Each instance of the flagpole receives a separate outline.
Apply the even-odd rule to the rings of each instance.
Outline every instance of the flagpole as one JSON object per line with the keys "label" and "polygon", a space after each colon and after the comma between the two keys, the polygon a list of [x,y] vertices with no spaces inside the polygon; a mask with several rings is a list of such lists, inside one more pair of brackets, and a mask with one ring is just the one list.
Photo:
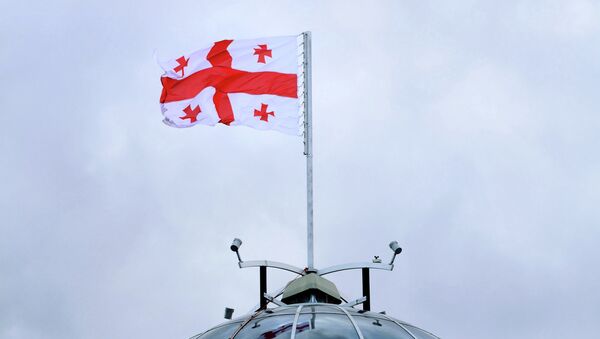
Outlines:
{"label": "flagpole", "polygon": [[304,56],[303,60],[304,76],[304,144],[305,148],[304,153],[306,157],[307,191],[307,264],[309,269],[314,269],[314,260],[313,211],[313,189],[312,136],[312,111],[311,74],[312,70],[311,59],[311,31],[303,32],[303,48]]}

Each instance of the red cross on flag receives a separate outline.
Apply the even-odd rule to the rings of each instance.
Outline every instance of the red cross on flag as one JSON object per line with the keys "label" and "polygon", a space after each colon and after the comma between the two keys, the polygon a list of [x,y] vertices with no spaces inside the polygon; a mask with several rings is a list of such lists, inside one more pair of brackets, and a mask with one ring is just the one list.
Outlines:
{"label": "red cross on flag", "polygon": [[164,121],[167,125],[180,128],[193,126],[199,124],[213,126],[220,123],[230,126],[241,125],[263,130],[276,130],[287,134],[300,135],[300,109],[298,97],[298,44],[296,36],[287,36],[245,40],[224,40],[216,42],[211,46],[186,55],[178,55],[174,59],[159,63],[165,72],[161,78],[163,88],[160,100]]}

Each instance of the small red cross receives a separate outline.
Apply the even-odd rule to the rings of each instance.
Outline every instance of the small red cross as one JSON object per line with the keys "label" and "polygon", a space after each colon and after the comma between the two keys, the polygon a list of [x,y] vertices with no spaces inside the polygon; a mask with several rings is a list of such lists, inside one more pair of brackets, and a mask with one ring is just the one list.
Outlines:
{"label": "small red cross", "polygon": [[260,117],[260,121],[261,120],[268,122],[268,117],[269,115],[274,116],[274,112],[273,111],[269,112],[267,112],[267,109],[268,105],[263,103],[261,105],[261,109],[260,111],[255,109],[254,112],[254,116],[256,117]]}
{"label": "small red cross", "polygon": [[182,110],[185,114],[185,116],[180,117],[181,120],[190,119],[190,123],[193,123],[197,121],[197,117],[201,110],[200,108],[197,104],[196,108],[192,109],[190,104],[187,107]]}
{"label": "small red cross", "polygon": [[261,44],[260,43],[259,48],[254,48],[254,55],[258,55],[258,58],[257,63],[266,63],[265,57],[267,56],[271,58],[272,58],[272,50],[268,49],[267,48],[267,44]]}
{"label": "small red cross", "polygon": [[181,71],[181,75],[183,78],[184,74],[184,66],[185,68],[188,64],[189,57],[187,60],[184,56],[181,57],[175,60],[180,64],[173,69],[176,73],[180,71]]}

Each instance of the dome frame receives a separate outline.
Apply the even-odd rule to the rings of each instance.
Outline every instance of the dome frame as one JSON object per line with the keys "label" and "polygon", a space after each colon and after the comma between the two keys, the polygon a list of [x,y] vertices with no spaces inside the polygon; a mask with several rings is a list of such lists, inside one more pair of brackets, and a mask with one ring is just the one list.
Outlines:
{"label": "dome frame", "polygon": [[[439,337],[414,325],[394,318],[382,313],[360,310],[346,306],[323,303],[303,303],[259,310],[243,317],[226,322],[195,336],[189,339],[215,339],[282,338],[290,339],[311,338],[328,338],[321,333],[344,333],[343,338],[353,337],[358,339],[381,338],[416,339],[439,339]],[[306,320],[312,318],[312,323]],[[329,321],[335,317],[336,321]],[[315,326],[315,316],[317,321]]]}

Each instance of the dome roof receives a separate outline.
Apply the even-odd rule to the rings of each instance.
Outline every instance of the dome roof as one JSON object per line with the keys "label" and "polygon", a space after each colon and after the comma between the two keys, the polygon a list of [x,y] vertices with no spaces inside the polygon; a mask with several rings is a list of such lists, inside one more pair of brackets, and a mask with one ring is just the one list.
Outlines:
{"label": "dome roof", "polygon": [[412,325],[380,313],[358,310],[354,308],[322,303],[303,304],[280,306],[272,309],[260,310],[255,313],[229,321],[191,338],[192,339],[222,339],[226,338],[239,339],[269,339],[274,338],[283,339],[299,338],[350,339],[354,338],[361,339],[395,338],[402,339],[434,339],[439,338],[429,333]]}

